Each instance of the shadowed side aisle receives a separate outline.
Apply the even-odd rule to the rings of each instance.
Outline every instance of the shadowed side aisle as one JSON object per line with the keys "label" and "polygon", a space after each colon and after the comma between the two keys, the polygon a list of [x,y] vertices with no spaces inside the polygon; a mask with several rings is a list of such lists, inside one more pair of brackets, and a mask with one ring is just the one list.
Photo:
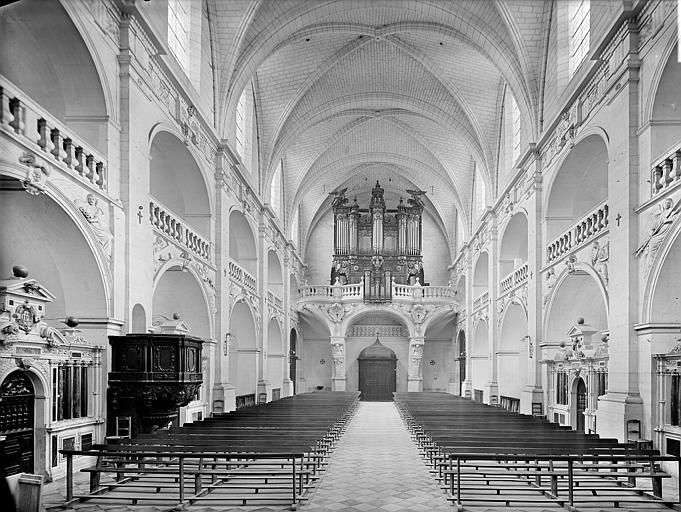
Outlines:
{"label": "shadowed side aisle", "polygon": [[438,487],[420,458],[419,453],[392,402],[361,402],[346,432],[340,440],[330,460],[329,466],[318,487],[312,494],[309,503],[301,508],[305,512],[335,511],[340,512],[368,511],[387,512],[408,511],[412,512],[429,511],[452,511],[453,507],[445,500],[445,495]]}

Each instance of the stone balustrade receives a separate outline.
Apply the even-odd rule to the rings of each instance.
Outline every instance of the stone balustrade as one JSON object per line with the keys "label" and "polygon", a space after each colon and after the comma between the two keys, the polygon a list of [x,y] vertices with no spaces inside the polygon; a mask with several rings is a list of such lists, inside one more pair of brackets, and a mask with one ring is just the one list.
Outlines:
{"label": "stone balustrade", "polygon": [[237,263],[232,260],[230,260],[228,264],[228,274],[231,279],[236,282],[248,288],[251,292],[256,293],[256,280],[254,276],[244,269]]}
{"label": "stone balustrade", "polygon": [[77,136],[47,111],[4,77],[0,74],[0,129],[11,134],[27,147],[64,172],[105,192],[107,191],[106,159]]}
{"label": "stone balustrade", "polygon": [[473,311],[480,309],[485,306],[489,303],[489,293],[484,291],[481,295],[474,299],[473,304]]}
{"label": "stone balustrade", "polygon": [[681,145],[668,155],[660,159],[652,166],[651,175],[651,184],[653,196],[665,190],[669,187],[681,181]]}
{"label": "stone balustrade", "polygon": [[[300,288],[298,302],[312,302],[319,300],[330,302],[340,301],[355,302],[362,302],[364,298],[364,287],[363,283],[339,285],[308,285]],[[454,300],[456,290],[449,286],[428,286],[397,284],[393,282],[391,291],[392,302],[421,300],[428,302],[450,302]]]}
{"label": "stone balustrade", "polygon": [[553,240],[547,246],[547,263],[550,263],[561,257],[566,255],[575,249],[581,246],[587,241],[608,228],[609,224],[609,208],[607,202],[605,202],[581,219],[573,226]]}
{"label": "stone balustrade", "polygon": [[276,294],[270,290],[268,290],[267,293],[267,299],[269,303],[273,305],[279,309],[283,311],[283,300]]}
{"label": "stone balustrade", "polygon": [[509,292],[525,282],[528,278],[529,274],[528,264],[526,263],[521,266],[509,274],[500,281],[500,294],[503,295]]}
{"label": "stone balustrade", "polygon": [[149,202],[150,222],[154,228],[164,233],[182,246],[186,248],[192,253],[210,262],[211,260],[211,247],[209,242],[204,239],[190,228],[175,214],[171,212],[168,208],[154,200]]}

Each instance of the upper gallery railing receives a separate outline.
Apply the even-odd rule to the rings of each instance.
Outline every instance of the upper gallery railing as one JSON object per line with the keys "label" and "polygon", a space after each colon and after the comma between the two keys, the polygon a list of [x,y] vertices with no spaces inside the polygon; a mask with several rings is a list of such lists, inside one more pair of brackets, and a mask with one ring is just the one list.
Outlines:
{"label": "upper gallery railing", "polygon": [[107,188],[106,159],[89,145],[79,138],[68,128],[54,117],[44,108],[30,98],[20,89],[7,80],[4,76],[0,75],[0,129],[7,131],[19,137],[28,148],[43,156],[47,161],[57,166],[65,172],[105,192]]}
{"label": "upper gallery railing", "polygon": [[256,293],[257,290],[256,285],[256,280],[254,276],[246,270],[242,268],[239,264],[232,260],[230,260],[228,265],[229,269],[229,277],[233,280],[243,285],[247,288]]}
{"label": "upper gallery railing", "polygon": [[681,181],[681,144],[676,149],[672,151],[666,156],[660,159],[652,166],[651,175],[652,196],[666,189],[672,185]]}
{"label": "upper gallery railing", "polygon": [[196,233],[183,222],[177,215],[154,199],[149,202],[149,215],[152,226],[165,234],[195,254],[208,261],[211,261],[211,256],[210,243]]}
{"label": "upper gallery railing", "polygon": [[[354,284],[318,285],[307,285],[300,288],[299,293],[299,301],[312,301],[316,300],[329,301],[341,300],[354,301],[362,301],[365,299],[364,292],[364,282]],[[421,298],[426,301],[449,301],[454,300],[455,294],[455,288],[448,286],[429,286],[397,284],[392,282],[391,296],[393,301],[409,301]]]}
{"label": "upper gallery railing", "polygon": [[567,254],[574,249],[580,246],[585,242],[604,230],[609,227],[609,208],[607,202],[604,202],[566,231],[560,235],[547,245],[547,264]]}
{"label": "upper gallery railing", "polygon": [[513,271],[500,281],[500,294],[504,294],[510,291],[526,281],[528,278],[528,264],[526,263]]}

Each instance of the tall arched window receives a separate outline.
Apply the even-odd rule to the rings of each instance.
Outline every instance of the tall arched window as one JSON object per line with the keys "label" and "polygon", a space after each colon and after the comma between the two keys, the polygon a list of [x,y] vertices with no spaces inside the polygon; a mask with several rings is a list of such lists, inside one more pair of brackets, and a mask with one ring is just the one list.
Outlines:
{"label": "tall arched window", "polygon": [[479,219],[484,212],[486,207],[485,200],[485,196],[486,194],[484,181],[475,167],[474,166],[473,183],[473,210],[474,214],[473,219],[475,221]]}
{"label": "tall arched window", "polygon": [[253,167],[254,148],[255,116],[255,109],[253,89],[252,84],[248,82],[242,93],[237,104],[235,120],[236,124],[236,150],[247,170],[252,173]]}
{"label": "tall arched window", "polygon": [[282,162],[280,160],[271,182],[270,195],[270,205],[276,216],[281,220],[283,220],[282,202],[282,197],[283,193],[282,188]]}
{"label": "tall arched window", "polygon": [[291,233],[291,239],[297,248],[300,248],[299,231],[299,207],[297,207],[293,216],[292,222]]}
{"label": "tall arched window", "polygon": [[171,51],[184,70],[187,71],[188,67],[189,45],[190,7],[188,0],[168,0],[168,44]]}
{"label": "tall arched window", "polygon": [[520,137],[520,113],[515,97],[511,94],[511,108],[512,130],[512,141],[513,149],[512,153],[513,157],[513,164],[515,164],[518,159],[520,155],[521,142]]}
{"label": "tall arched window", "polygon": [[568,25],[569,31],[569,76],[572,77],[589,52],[590,40],[590,0],[569,0],[568,9],[569,21]]}

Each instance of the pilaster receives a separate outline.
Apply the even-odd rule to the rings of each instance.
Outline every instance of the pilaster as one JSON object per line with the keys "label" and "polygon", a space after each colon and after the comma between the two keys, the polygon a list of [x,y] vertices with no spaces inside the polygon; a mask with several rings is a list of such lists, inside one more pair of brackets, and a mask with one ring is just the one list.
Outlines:
{"label": "pilaster", "polygon": [[421,392],[423,387],[422,363],[424,339],[423,337],[409,337],[409,356],[408,379],[407,387],[409,392]]}
{"label": "pilaster", "polygon": [[346,340],[345,336],[331,336],[330,341],[332,350],[333,362],[332,389],[334,391],[346,391]]}

